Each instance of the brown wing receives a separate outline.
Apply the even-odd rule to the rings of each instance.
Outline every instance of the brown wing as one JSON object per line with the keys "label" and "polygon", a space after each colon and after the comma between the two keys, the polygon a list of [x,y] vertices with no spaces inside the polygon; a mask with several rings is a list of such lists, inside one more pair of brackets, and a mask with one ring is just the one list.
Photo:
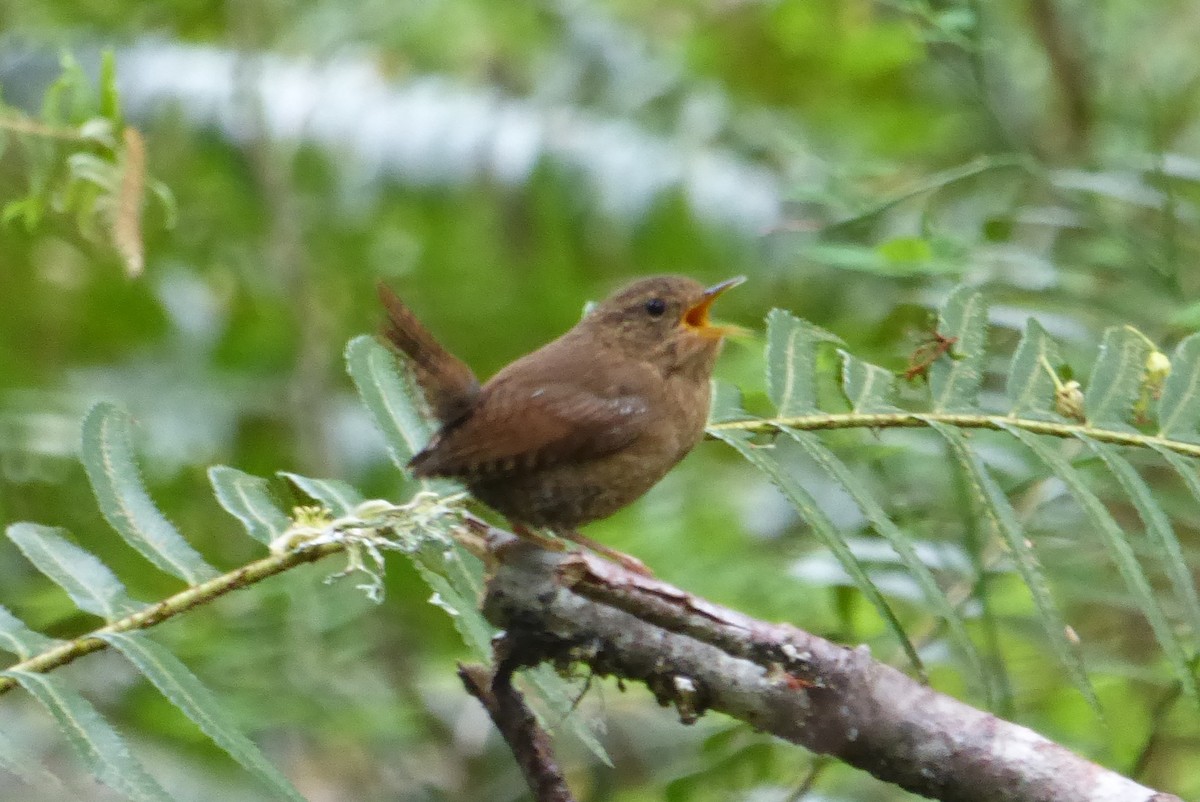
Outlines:
{"label": "brown wing", "polygon": [[523,381],[501,374],[485,386],[471,414],[445,430],[410,463],[416,475],[462,476],[535,469],[567,460],[584,460],[614,452],[633,442],[644,429],[648,411],[647,397],[636,393],[606,393],[586,384],[570,383],[561,380]]}

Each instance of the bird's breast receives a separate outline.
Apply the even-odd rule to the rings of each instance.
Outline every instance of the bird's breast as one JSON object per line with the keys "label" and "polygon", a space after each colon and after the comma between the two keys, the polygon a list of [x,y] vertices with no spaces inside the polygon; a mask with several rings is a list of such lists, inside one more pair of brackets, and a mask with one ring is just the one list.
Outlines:
{"label": "bird's breast", "polygon": [[633,439],[621,449],[588,459],[536,466],[506,466],[506,470],[466,477],[466,482],[475,496],[512,519],[529,525],[557,529],[570,529],[608,516],[638,499],[652,487],[699,442],[703,435],[710,394],[707,380],[702,385],[667,378],[650,392],[627,394],[652,411]]}

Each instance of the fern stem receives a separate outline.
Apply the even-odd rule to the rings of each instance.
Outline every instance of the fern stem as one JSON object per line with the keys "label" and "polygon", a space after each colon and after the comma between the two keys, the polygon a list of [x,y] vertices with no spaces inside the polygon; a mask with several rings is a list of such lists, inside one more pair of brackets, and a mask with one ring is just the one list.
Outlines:
{"label": "fern stem", "polygon": [[1017,428],[1033,433],[1069,438],[1085,435],[1096,441],[1136,447],[1160,447],[1186,456],[1200,458],[1200,444],[1129,431],[1098,428],[1086,425],[991,414],[913,412],[899,411],[891,413],[843,413],[813,414],[794,417],[765,418],[725,421],[708,424],[709,431],[736,430],[755,432],[771,432],[781,427],[805,431],[846,429],[927,428],[931,422],[942,423],[959,428],[976,428],[998,430]]}
{"label": "fern stem", "polygon": [[21,115],[5,115],[0,117],[0,130],[23,135],[76,142],[88,142],[87,138],[81,134],[78,128],[73,127],[49,125]]}
{"label": "fern stem", "polygon": [[[247,564],[227,573],[186,589],[82,636],[59,644],[27,659],[7,667],[6,671],[18,672],[45,673],[70,663],[83,656],[107,648],[107,644],[100,635],[147,629],[182,613],[210,602],[232,591],[245,588],[304,563],[314,562],[346,549],[343,543],[333,542],[272,555]],[[11,676],[0,676],[0,695],[17,686],[17,681]]]}

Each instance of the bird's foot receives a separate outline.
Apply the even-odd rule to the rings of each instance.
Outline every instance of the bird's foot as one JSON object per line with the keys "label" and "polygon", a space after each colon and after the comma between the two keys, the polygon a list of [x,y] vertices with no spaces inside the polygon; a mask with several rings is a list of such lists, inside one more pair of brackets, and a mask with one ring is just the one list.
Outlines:
{"label": "bird's foot", "polygon": [[606,550],[602,555],[614,560],[624,568],[629,571],[648,578],[654,578],[652,570],[640,560],[628,554],[614,550]]}
{"label": "bird's foot", "polygon": [[557,533],[561,537],[572,541],[620,565],[628,571],[647,577],[654,577],[653,573],[643,562],[628,554],[618,551],[585,536],[575,530],[564,530]]}
{"label": "bird's foot", "polygon": [[566,544],[560,539],[545,536],[523,525],[512,523],[512,529],[513,533],[522,539],[549,551],[563,551],[567,550]]}
{"label": "bird's foot", "polygon": [[512,532],[522,540],[550,551],[565,551],[568,547],[563,540],[569,540],[612,561],[617,563],[630,572],[647,577],[654,577],[653,573],[643,562],[632,556],[609,547],[583,535],[575,530],[566,530],[556,531],[557,537],[548,537],[520,524],[512,523]]}

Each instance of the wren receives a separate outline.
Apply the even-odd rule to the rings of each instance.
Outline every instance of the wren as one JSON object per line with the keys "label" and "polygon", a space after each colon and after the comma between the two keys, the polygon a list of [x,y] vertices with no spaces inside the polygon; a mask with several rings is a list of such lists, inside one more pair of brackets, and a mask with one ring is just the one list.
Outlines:
{"label": "wren", "polygon": [[517,533],[544,543],[529,528],[544,528],[645,573],[643,564],[577,533],[577,526],[605,517],[639,499],[702,439],[708,412],[711,375],[724,337],[735,329],[710,323],[709,308],[722,292],[745,281],[741,276],[707,288],[691,278],[669,275],[638,280],[596,305],[567,333],[506,366],[481,386],[469,367],[446,350],[389,288],[380,283],[379,290],[388,318],[383,332],[388,342],[407,357],[441,427],[429,444],[408,463],[417,477],[451,477],[464,483],[474,496],[509,519]]}

